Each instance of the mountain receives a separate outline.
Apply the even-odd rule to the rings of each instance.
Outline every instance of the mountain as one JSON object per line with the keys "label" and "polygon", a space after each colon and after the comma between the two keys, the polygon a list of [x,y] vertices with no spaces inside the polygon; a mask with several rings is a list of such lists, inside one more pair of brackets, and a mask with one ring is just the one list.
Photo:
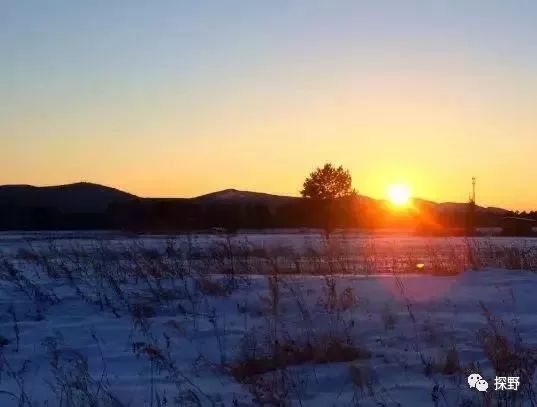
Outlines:
{"label": "mountain", "polygon": [[265,193],[238,190],[234,189],[226,189],[224,190],[215,192],[199,196],[191,199],[192,202],[198,203],[203,205],[212,204],[225,204],[223,203],[236,204],[264,205],[270,208],[274,208],[300,199],[296,197],[269,194]]}
{"label": "mountain", "polygon": [[[468,203],[444,202],[438,203],[431,201],[420,199],[413,200],[420,205],[429,207],[434,209],[440,213],[460,213],[468,211]],[[476,211],[482,213],[494,214],[506,216],[512,212],[503,208],[491,207],[487,207],[476,205]]]}
{"label": "mountain", "polygon": [[[133,200],[159,200],[155,198],[140,198],[135,195],[111,187],[85,182],[64,185],[39,187],[30,185],[8,185],[0,186],[0,207],[10,206],[14,207],[37,208],[47,207],[56,209],[63,213],[104,213],[112,203],[126,203]],[[297,201],[297,197],[231,189],[226,189],[190,198],[166,198],[159,201],[184,201],[204,205],[232,204],[249,205],[264,205],[270,208],[274,208]],[[421,199],[415,199],[416,203],[435,209],[439,212],[446,213],[467,211],[467,203],[455,203],[451,202],[439,203]],[[508,210],[500,208],[477,206],[477,211],[499,214],[509,214]],[[377,205],[384,201],[364,196],[360,196],[361,201],[370,205]]]}
{"label": "mountain", "polygon": [[82,182],[64,185],[39,187],[28,185],[8,185],[0,186],[0,207],[43,208],[53,208],[63,213],[104,213],[111,203],[126,202],[137,198],[136,196],[113,188],[97,184]]}
{"label": "mountain", "polygon": [[[28,185],[10,185],[0,186],[0,230],[114,229],[137,230],[205,230],[213,227],[238,228],[272,228],[321,227],[323,213],[317,213],[315,207],[297,197],[228,189],[190,198],[142,198],[114,188],[96,184],[81,182],[66,185],[39,187]],[[426,220],[431,216],[451,227],[463,227],[467,215],[468,203],[439,203],[418,199],[413,200],[416,210],[409,211],[410,218],[403,216],[393,216],[386,201],[360,196],[359,206],[347,207],[350,201],[343,205],[352,211],[343,210],[341,220],[351,227],[358,225],[369,227],[399,227],[401,222],[413,222],[421,212]],[[476,212],[480,224],[497,226],[510,212],[500,208],[477,207]],[[357,218],[351,213],[359,213]]]}

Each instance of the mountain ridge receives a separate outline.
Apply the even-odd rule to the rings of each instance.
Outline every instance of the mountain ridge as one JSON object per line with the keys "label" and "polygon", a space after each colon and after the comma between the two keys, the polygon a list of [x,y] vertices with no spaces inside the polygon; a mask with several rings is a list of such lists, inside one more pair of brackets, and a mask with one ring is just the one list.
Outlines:
{"label": "mountain ridge", "polygon": [[109,205],[118,201],[124,201],[139,198],[133,195],[115,188],[93,183],[85,182],[77,182],[75,183],[58,185],[42,186],[20,184],[0,185],[0,206],[14,206],[35,208],[38,207],[52,207],[64,213],[98,213],[106,211]]}
{"label": "mountain ridge", "polygon": [[[247,204],[260,204],[273,207],[301,199],[297,196],[282,195],[228,188],[189,198],[173,198],[141,197],[116,188],[89,182],[77,182],[68,184],[39,186],[24,184],[14,184],[0,185],[0,206],[13,205],[28,207],[54,207],[63,212],[103,212],[113,203],[130,201],[134,200],[149,201],[163,200],[168,201],[178,200],[189,201],[203,205],[228,203]],[[415,197],[415,202],[434,206],[439,210],[449,212],[453,211],[458,212],[466,209],[468,203],[446,202],[436,202]],[[493,207],[477,206],[477,211],[489,211],[499,213],[511,213],[508,209]],[[373,203],[385,203],[385,200],[372,198],[364,195],[360,198]]]}

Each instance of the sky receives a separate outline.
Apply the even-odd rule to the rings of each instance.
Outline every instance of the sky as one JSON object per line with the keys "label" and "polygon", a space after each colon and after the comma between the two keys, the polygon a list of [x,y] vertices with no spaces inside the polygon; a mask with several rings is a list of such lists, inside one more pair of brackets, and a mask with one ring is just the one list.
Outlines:
{"label": "sky", "polygon": [[85,181],[113,186],[141,196],[192,196],[227,188],[297,195],[307,174],[327,161],[350,169],[356,190],[365,195],[383,199],[388,184],[408,183],[416,196],[437,201],[467,201],[473,176],[477,177],[477,204],[515,209],[537,209],[537,68],[537,2],[484,0],[419,1],[357,0],[204,0],[144,1],[0,0],[0,184],[49,185]]}

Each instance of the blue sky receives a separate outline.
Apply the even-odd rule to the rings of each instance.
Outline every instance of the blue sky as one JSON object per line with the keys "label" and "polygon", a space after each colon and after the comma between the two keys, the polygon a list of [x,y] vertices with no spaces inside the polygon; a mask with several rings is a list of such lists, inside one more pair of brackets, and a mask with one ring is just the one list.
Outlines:
{"label": "blue sky", "polygon": [[330,160],[350,168],[357,188],[366,195],[381,196],[390,182],[408,182],[417,195],[436,200],[466,200],[470,177],[476,175],[486,204],[530,208],[537,199],[526,187],[537,173],[531,152],[537,145],[535,116],[537,57],[536,1],[43,1],[0,1],[0,99],[0,158],[3,164],[0,183],[51,184],[85,180],[113,185],[142,195],[187,196],[228,187],[297,194],[303,177],[314,167]]}

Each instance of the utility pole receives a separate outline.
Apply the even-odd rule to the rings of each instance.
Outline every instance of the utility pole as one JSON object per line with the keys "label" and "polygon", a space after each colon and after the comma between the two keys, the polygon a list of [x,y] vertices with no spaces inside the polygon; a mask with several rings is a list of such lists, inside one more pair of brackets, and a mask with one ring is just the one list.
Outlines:
{"label": "utility pole", "polygon": [[474,205],[476,202],[476,176],[472,177],[472,192],[471,201]]}
{"label": "utility pole", "polygon": [[472,177],[472,190],[469,201],[466,216],[466,234],[470,236],[475,235],[476,218],[475,220],[476,214],[476,177]]}

